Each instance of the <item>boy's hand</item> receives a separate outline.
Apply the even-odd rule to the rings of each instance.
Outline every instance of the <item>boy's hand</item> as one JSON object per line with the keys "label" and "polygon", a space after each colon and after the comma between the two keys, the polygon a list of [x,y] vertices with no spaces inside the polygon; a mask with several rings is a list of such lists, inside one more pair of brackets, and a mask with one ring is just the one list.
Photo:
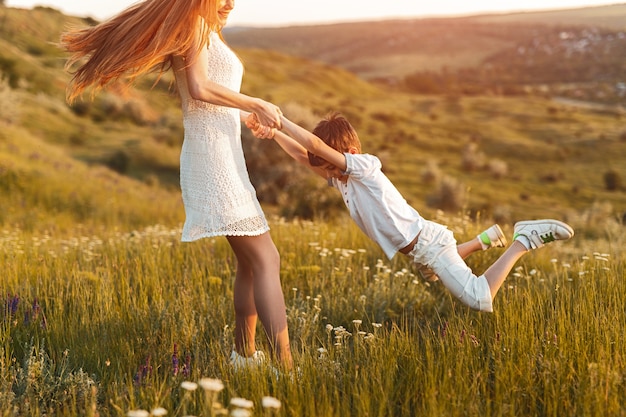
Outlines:
{"label": "boy's hand", "polygon": [[257,117],[253,112],[246,118],[245,122],[246,126],[250,129],[255,137],[262,139],[273,139],[276,131],[276,129],[261,125]]}

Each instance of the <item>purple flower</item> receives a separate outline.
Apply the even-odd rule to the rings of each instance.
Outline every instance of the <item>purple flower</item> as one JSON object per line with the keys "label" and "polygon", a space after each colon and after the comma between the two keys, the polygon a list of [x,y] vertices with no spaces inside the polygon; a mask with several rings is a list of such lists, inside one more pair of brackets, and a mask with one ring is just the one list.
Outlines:
{"label": "purple flower", "polygon": [[172,366],[173,376],[177,376],[179,372],[179,368],[178,349],[177,344],[174,344],[174,351],[172,357]]}

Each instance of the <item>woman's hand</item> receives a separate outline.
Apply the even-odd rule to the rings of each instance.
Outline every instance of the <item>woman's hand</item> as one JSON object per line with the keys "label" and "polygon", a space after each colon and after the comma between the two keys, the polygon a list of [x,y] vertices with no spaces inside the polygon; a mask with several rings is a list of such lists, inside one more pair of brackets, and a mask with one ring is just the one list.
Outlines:
{"label": "woman's hand", "polygon": [[261,99],[257,99],[255,105],[253,112],[256,116],[258,121],[261,125],[266,126],[270,128],[281,128],[281,119],[282,113],[279,107],[271,103]]}

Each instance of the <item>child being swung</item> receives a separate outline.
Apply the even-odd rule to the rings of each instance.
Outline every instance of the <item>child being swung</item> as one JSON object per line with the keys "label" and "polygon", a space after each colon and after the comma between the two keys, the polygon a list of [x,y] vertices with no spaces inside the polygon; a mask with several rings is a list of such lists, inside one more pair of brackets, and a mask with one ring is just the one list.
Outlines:
{"label": "child being swung", "polygon": [[318,123],[312,133],[282,116],[282,131],[271,130],[259,124],[255,116],[249,115],[245,124],[260,138],[273,138],[287,153],[300,163],[306,165],[340,191],[351,217],[365,234],[379,244],[390,260],[398,251],[410,257],[416,265],[430,268],[451,293],[470,308],[491,313],[493,299],[516,262],[531,249],[536,249],[551,241],[570,239],[574,234],[572,228],[563,222],[551,219],[522,221],[514,225],[514,241],[496,261],[480,276],[475,275],[463,259],[473,251],[507,244],[498,226],[493,226],[473,240],[457,246],[452,233],[444,226],[424,219],[414,208],[410,206],[383,172],[380,160],[373,155],[361,153],[361,145],[357,132],[345,118],[337,113],[332,113]]}

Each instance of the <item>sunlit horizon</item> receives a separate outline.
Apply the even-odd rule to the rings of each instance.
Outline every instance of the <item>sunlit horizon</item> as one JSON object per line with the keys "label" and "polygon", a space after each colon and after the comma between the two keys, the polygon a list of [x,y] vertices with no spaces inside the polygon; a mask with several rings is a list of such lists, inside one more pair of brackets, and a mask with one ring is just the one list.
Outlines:
{"label": "sunlit horizon", "polygon": [[[315,2],[301,2],[282,0],[267,0],[263,2],[256,0],[237,0],[235,9],[229,19],[228,26],[283,26],[391,19],[398,18],[460,16],[478,14],[525,12],[599,6],[615,4],[626,4],[600,0],[529,0],[522,2],[508,2],[504,3],[500,0],[487,0],[470,2],[453,0],[441,0],[435,3],[425,4],[421,2],[409,3],[404,0],[389,0],[385,3],[371,0],[340,0],[319,0]],[[83,0],[5,0],[5,5],[11,7],[32,8],[38,5],[55,8],[68,15],[91,17],[104,20],[118,13],[130,5],[137,3],[137,0],[108,0],[104,2],[87,2]]]}

